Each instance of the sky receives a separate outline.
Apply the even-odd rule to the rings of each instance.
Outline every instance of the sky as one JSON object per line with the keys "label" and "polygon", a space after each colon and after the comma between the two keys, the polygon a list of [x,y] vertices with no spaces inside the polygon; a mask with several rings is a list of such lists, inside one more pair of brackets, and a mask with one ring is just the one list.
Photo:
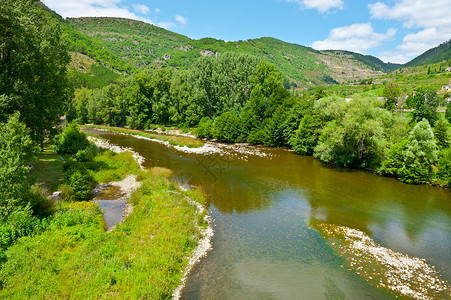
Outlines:
{"label": "sky", "polygon": [[272,37],[288,42],[312,47],[319,50],[333,49],[338,50],[347,50],[375,56],[386,62],[405,63],[431,48],[451,39],[451,0],[375,0],[371,1],[349,0],[225,0],[221,1],[211,0],[41,0],[50,8],[65,18],[94,16],[105,17],[121,17],[139,20],[159,26],[194,39],[209,37],[227,41],[234,41],[265,37]]}

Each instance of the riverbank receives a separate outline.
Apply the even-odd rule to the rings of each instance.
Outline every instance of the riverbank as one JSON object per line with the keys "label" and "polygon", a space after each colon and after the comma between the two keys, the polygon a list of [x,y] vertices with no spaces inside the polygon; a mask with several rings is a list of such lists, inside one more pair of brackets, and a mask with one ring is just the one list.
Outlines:
{"label": "riverbank", "polygon": [[187,134],[182,134],[177,131],[173,130],[169,131],[166,133],[160,130],[146,130],[146,131],[131,129],[120,127],[115,127],[96,125],[82,125],[81,128],[93,128],[101,130],[107,130],[124,134],[129,134],[145,138],[159,142],[168,143],[168,145],[190,148],[198,148],[203,146],[204,142],[196,139],[194,136]]}
{"label": "riverbank", "polygon": [[141,185],[131,196],[130,201],[133,205],[133,212],[110,233],[105,232],[103,217],[97,205],[91,202],[58,202],[51,215],[45,222],[45,229],[35,235],[23,238],[6,250],[7,261],[3,262],[0,274],[2,285],[0,297],[5,298],[92,298],[169,298],[180,284],[191,264],[192,256],[197,257],[209,248],[210,235],[205,233],[210,228],[206,212],[198,209],[205,200],[199,191],[185,191],[178,187],[170,180],[171,173],[168,169],[156,168],[141,170],[132,153],[104,151],[94,161],[99,167],[92,175],[97,179],[101,178],[105,182],[124,179],[131,174],[124,173],[122,166],[132,163],[135,174]]}

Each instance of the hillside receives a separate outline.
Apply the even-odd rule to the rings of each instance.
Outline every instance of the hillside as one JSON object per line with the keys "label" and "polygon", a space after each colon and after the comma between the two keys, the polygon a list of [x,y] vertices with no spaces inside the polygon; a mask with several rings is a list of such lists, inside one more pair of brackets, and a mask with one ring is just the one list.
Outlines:
{"label": "hillside", "polygon": [[116,18],[93,18],[70,18],[65,21],[72,28],[80,32],[99,43],[114,56],[120,58],[128,65],[135,68],[152,68],[167,67],[182,68],[187,67],[194,62],[196,58],[203,56],[226,52],[236,52],[249,54],[257,56],[272,63],[292,82],[299,86],[306,87],[358,80],[364,78],[381,76],[385,72],[394,69],[398,66],[386,64],[376,58],[345,51],[317,51],[311,48],[285,42],[268,37],[243,41],[227,42],[210,38],[195,40],[150,24],[138,21]]}
{"label": "hillside", "polygon": [[448,41],[434,48],[430,49],[414,59],[403,66],[408,67],[410,67],[417,66],[434,63],[438,63],[445,60],[450,60],[451,58],[451,40]]}

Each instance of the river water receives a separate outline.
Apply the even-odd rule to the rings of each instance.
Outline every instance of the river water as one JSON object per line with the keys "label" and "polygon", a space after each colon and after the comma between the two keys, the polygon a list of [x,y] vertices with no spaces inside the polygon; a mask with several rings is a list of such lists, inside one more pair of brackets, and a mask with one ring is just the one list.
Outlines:
{"label": "river water", "polygon": [[[182,292],[182,299],[390,299],[404,294],[419,298],[451,298],[447,281],[451,283],[451,191],[423,185],[409,185],[363,171],[335,168],[310,157],[297,155],[287,150],[259,147],[218,145],[221,151],[207,154],[186,153],[156,142],[100,131],[94,131],[111,143],[131,148],[146,159],[144,167],[160,166],[171,169],[177,181],[183,185],[200,187],[207,196],[207,208],[213,219],[215,234],[212,241],[213,248],[193,269]],[[444,292],[415,294],[393,292],[389,290],[408,291],[403,284],[396,286],[396,280],[420,281],[412,285],[422,290],[431,288],[421,277],[434,276],[431,282],[443,281],[440,285]],[[415,258],[425,259],[415,264],[434,268],[431,274],[423,270],[406,270],[405,265]],[[357,249],[361,241],[370,241],[365,250]],[[357,243],[349,247],[349,240],[356,239],[354,233],[358,233]],[[406,263],[395,271],[390,267]],[[398,275],[403,270],[408,273]]]}

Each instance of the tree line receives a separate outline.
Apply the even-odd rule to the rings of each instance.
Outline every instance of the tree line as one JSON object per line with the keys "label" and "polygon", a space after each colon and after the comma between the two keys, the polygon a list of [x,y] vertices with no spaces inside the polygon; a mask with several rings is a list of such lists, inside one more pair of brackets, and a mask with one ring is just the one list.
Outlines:
{"label": "tree line", "polygon": [[387,85],[384,92],[386,100],[378,100],[374,97],[353,96],[347,99],[334,95],[327,96],[323,89],[319,88],[296,95],[291,94],[283,85],[283,75],[271,64],[246,54],[224,53],[217,57],[202,57],[188,70],[174,70],[168,69],[150,70],[117,80],[114,84],[95,90],[82,89],[76,95],[67,116],[81,123],[105,124],[112,126],[126,126],[137,129],[154,128],[154,124],[184,127],[196,127],[194,133],[199,137],[230,143],[240,142],[290,148],[303,155],[313,155],[325,162],[344,167],[364,168],[411,183],[431,183],[443,186],[448,185],[451,173],[448,127],[448,121],[436,113],[438,102],[435,91],[420,88],[407,98],[406,105],[414,110],[408,118],[395,111],[399,88],[394,84]]}

